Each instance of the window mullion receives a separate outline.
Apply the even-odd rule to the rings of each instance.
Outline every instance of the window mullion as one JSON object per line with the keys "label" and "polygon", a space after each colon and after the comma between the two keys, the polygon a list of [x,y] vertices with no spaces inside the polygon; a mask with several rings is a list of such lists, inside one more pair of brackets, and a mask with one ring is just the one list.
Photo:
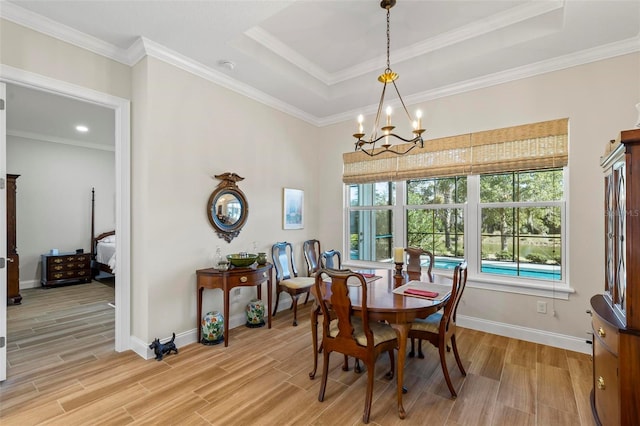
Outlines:
{"label": "window mullion", "polygon": [[395,198],[396,202],[393,208],[393,235],[394,247],[406,247],[407,243],[406,236],[407,224],[406,226],[407,216],[407,206],[406,185],[406,181],[396,181],[395,186],[396,191]]}
{"label": "window mullion", "polygon": [[[479,175],[467,175],[467,202],[465,212],[465,258],[467,261],[469,271],[474,275],[478,273],[480,269],[480,243],[481,221],[479,205],[480,191],[480,182]],[[471,231],[475,229],[475,233]]]}

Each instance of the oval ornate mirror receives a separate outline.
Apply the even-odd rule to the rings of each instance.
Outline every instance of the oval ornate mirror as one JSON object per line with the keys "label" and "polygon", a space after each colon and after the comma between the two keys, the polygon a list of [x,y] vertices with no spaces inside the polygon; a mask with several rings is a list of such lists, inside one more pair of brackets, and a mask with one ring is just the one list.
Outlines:
{"label": "oval ornate mirror", "polygon": [[237,182],[245,179],[236,174],[228,172],[214,177],[221,180],[221,181],[209,198],[207,206],[207,216],[209,221],[216,231],[217,235],[229,242],[238,235],[246,221],[248,216],[248,203],[244,194],[237,186]]}

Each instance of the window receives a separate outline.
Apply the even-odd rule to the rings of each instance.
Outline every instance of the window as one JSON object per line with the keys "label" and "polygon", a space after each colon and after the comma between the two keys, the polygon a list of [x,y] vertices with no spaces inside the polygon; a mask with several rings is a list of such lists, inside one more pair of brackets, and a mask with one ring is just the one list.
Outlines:
{"label": "window", "polygon": [[440,267],[453,269],[465,255],[464,248],[464,208],[467,198],[467,178],[463,177],[437,178],[410,180],[406,182],[407,201],[406,222],[407,235],[406,236],[407,246],[419,247],[432,253],[437,257],[436,268]]}
{"label": "window", "polygon": [[349,230],[348,235],[349,259],[366,261],[391,262],[393,243],[393,207],[395,203],[395,184],[390,182],[383,183],[361,184],[348,185],[349,217]]}
{"label": "window", "polygon": [[480,175],[480,222],[481,272],[496,274],[556,281],[562,280],[562,253],[563,241],[562,221],[564,205],[563,200],[563,170],[520,172],[485,175]]}
{"label": "window", "polygon": [[469,274],[490,283],[496,282],[544,288],[556,283],[566,281],[563,257],[565,241],[564,169],[416,179],[406,181],[348,185],[349,248],[351,261],[378,262],[391,262],[393,246],[417,246],[434,253],[436,259],[434,269],[452,269],[464,258],[473,266]]}
{"label": "window", "polygon": [[381,147],[373,157],[358,151],[343,154],[343,181],[349,189],[345,220],[349,220],[349,234],[345,238],[345,247],[352,247],[352,259],[358,267],[360,261],[376,262],[391,261],[391,247],[418,246],[433,253],[436,257],[434,268],[453,268],[463,257],[469,263],[469,278],[487,288],[537,295],[566,298],[573,290],[569,287],[566,266],[566,210],[564,188],[568,163],[569,118],[560,118],[553,120],[461,134],[434,139],[404,156],[389,155]]}

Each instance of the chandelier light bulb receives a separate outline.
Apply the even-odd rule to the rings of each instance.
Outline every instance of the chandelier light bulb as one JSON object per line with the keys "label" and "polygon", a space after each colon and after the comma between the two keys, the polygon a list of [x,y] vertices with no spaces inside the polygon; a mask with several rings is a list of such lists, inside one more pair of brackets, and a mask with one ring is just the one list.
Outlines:
{"label": "chandelier light bulb", "polygon": [[416,131],[417,129],[421,129],[421,125],[422,111],[418,109],[416,112],[417,122],[417,126],[415,127]]}

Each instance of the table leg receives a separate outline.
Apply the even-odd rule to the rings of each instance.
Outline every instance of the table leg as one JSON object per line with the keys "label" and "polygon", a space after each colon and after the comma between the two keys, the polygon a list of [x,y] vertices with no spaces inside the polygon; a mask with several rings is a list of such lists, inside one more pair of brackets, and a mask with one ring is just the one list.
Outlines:
{"label": "table leg", "polygon": [[229,301],[230,297],[229,294],[231,289],[226,288],[226,282],[223,289],[224,297],[224,344],[226,348],[228,346],[229,332],[229,326],[228,322],[229,318]]}
{"label": "table leg", "polygon": [[398,340],[399,346],[398,350],[397,371],[397,394],[398,414],[401,419],[405,419],[406,413],[404,409],[402,400],[403,390],[404,367],[406,356],[406,346],[410,325],[406,323],[404,324],[390,324],[395,329],[398,336]]}
{"label": "table leg", "polygon": [[200,342],[202,337],[201,335],[201,331],[202,309],[202,302],[203,292],[204,288],[202,287],[198,289],[197,296],[198,301],[197,302],[197,342]]}

